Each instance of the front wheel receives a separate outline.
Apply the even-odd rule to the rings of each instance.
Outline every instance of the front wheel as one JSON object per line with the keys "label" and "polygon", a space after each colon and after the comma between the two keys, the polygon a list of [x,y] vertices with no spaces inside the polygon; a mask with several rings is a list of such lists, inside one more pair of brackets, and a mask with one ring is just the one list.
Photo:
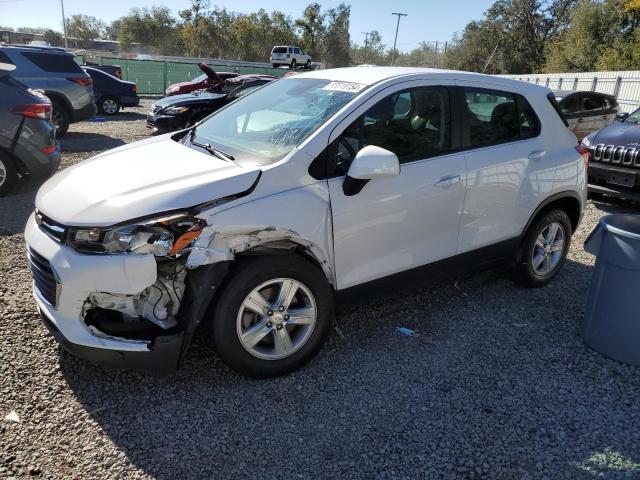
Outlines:
{"label": "front wheel", "polygon": [[311,61],[309,58],[306,63],[306,69],[311,69]]}
{"label": "front wheel", "polygon": [[211,332],[213,345],[224,362],[236,371],[251,377],[264,378],[282,375],[300,368],[312,359],[322,347],[330,330],[333,318],[333,298],[331,289],[323,272],[304,258],[296,256],[271,256],[243,259],[220,295],[214,310]]}
{"label": "front wheel", "polygon": [[295,59],[293,59],[290,66],[291,66],[291,69],[295,70],[297,65],[297,63]]}
{"label": "front wheel", "polygon": [[555,277],[565,262],[570,244],[572,233],[572,228],[570,220],[566,212],[560,209],[553,209],[544,214],[531,225],[526,235],[519,253],[519,259],[515,267],[515,277],[518,282],[526,286],[537,287],[545,285]]}

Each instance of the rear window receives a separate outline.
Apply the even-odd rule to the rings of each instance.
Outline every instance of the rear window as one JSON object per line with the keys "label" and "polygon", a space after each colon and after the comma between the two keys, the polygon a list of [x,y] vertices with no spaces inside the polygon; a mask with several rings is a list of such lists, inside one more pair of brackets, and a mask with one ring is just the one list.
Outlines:
{"label": "rear window", "polygon": [[58,54],[43,52],[22,52],[22,55],[38,66],[38,67],[47,72],[66,73],[84,73],[80,66],[74,60],[73,56],[62,54]]}
{"label": "rear window", "polygon": [[276,47],[273,49],[273,53],[287,53],[287,47]]}

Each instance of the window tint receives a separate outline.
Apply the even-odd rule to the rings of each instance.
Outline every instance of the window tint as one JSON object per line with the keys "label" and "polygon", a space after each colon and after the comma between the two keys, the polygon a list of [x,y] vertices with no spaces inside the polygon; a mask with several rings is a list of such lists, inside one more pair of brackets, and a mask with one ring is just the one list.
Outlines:
{"label": "window tint", "polygon": [[603,97],[603,108],[608,109],[614,108],[616,106],[616,102],[614,100],[607,97]]}
{"label": "window tint", "polygon": [[287,53],[287,48],[285,47],[277,47],[273,48],[273,53]]}
{"label": "window tint", "polygon": [[579,105],[579,97],[575,95],[565,98],[561,103],[561,108],[565,114],[572,114],[577,112],[580,110]]}
{"label": "window tint", "polygon": [[469,130],[469,146],[478,147],[487,146],[537,136],[540,131],[540,122],[533,109],[524,97],[513,93],[493,90],[465,88],[467,125]]}
{"label": "window tint", "polygon": [[301,52],[299,48],[295,48],[294,50],[295,54],[300,54]]}
{"label": "window tint", "polygon": [[73,57],[69,55],[57,54],[42,52],[23,52],[23,57],[24,56],[43,70],[48,72],[71,73],[84,73],[80,66],[74,61]]}
{"label": "window tint", "polygon": [[11,65],[15,64],[13,62],[4,51],[0,51],[0,63],[11,64]]}
{"label": "window tint", "polygon": [[583,111],[587,111],[600,110],[604,108],[603,101],[603,97],[594,95],[589,95],[584,97],[583,98]]}
{"label": "window tint", "polygon": [[346,174],[350,164],[358,151],[365,146],[374,145],[391,151],[397,155],[400,163],[422,159],[447,152],[450,148],[450,114],[448,89],[441,87],[425,87],[394,94],[381,100],[345,130],[338,142],[336,156],[337,173]]}

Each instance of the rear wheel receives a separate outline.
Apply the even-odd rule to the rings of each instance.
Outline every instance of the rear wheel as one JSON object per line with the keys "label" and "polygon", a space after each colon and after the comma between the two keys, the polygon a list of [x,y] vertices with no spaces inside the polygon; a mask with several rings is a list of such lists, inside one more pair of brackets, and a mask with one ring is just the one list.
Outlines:
{"label": "rear wheel", "polygon": [[273,68],[277,68],[280,66],[277,64],[273,63],[272,66]]}
{"label": "rear wheel", "polygon": [[248,259],[241,264],[222,292],[214,310],[211,328],[212,341],[221,359],[234,370],[252,377],[266,378],[286,374],[303,366],[316,355],[324,343],[330,330],[333,318],[333,299],[331,289],[322,271],[302,257],[294,256],[274,256]]}
{"label": "rear wheel", "polygon": [[570,244],[572,233],[571,223],[566,211],[559,209],[554,209],[545,213],[532,224],[525,237],[519,256],[519,260],[515,268],[515,277],[518,282],[524,285],[534,287],[543,286],[552,280],[564,264]]}
{"label": "rear wheel", "polygon": [[0,152],[0,197],[8,194],[18,181],[18,175],[13,160],[6,154]]}
{"label": "rear wheel", "polygon": [[52,104],[53,109],[52,116],[52,122],[55,128],[56,132],[56,137],[59,138],[63,136],[68,130],[70,123],[70,116],[68,111],[64,105],[59,101],[53,101]]}
{"label": "rear wheel", "polygon": [[112,96],[105,96],[100,99],[98,103],[98,107],[101,113],[111,116],[116,115],[120,109],[120,104],[117,98]]}

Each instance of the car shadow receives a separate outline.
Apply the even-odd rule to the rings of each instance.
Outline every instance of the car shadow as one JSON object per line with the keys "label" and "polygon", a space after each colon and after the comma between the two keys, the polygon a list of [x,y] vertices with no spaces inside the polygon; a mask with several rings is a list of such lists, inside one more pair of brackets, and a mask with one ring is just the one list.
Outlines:
{"label": "car shadow", "polygon": [[[268,380],[250,380],[229,370],[198,337],[177,374],[162,378],[96,367],[62,352],[59,357],[62,372],[81,406],[135,467],[155,478],[328,478],[358,476],[373,478],[409,465],[417,472],[427,464],[440,465],[441,456],[450,457],[453,470],[439,473],[461,479],[457,466],[499,467],[506,477],[537,476],[541,460],[559,478],[594,478],[589,471],[607,472],[605,464],[592,465],[611,452],[638,465],[640,456],[627,434],[640,430],[640,425],[628,424],[629,399],[636,398],[640,382],[625,382],[633,372],[640,379],[640,370],[611,361],[589,350],[581,341],[580,328],[592,267],[569,260],[555,281],[543,288],[525,289],[514,285],[500,270],[486,271],[428,288],[404,292],[343,310],[321,354],[305,368],[285,377]],[[418,336],[405,336],[397,330],[398,325],[415,330]],[[274,449],[287,451],[278,463],[273,461]],[[521,452],[501,464],[505,452]],[[619,425],[621,430],[608,431],[606,425]]]}
{"label": "car shadow", "polygon": [[59,140],[63,154],[70,153],[95,152],[100,152],[114,148],[125,144],[126,142],[121,139],[102,134],[81,132],[68,132]]}
{"label": "car shadow", "polygon": [[598,209],[608,213],[625,213],[638,214],[640,210],[640,203],[611,196],[590,193],[589,198]]}
{"label": "car shadow", "polygon": [[35,200],[38,189],[46,179],[40,180],[36,180],[22,179],[10,193],[3,197],[0,197],[0,235],[11,235],[23,232],[28,218],[34,210],[35,206]]}
{"label": "car shadow", "polygon": [[141,113],[132,111],[122,110],[119,113],[113,116],[104,116],[98,115],[99,118],[103,118],[103,121],[131,121],[145,119],[146,121],[146,114]]}

